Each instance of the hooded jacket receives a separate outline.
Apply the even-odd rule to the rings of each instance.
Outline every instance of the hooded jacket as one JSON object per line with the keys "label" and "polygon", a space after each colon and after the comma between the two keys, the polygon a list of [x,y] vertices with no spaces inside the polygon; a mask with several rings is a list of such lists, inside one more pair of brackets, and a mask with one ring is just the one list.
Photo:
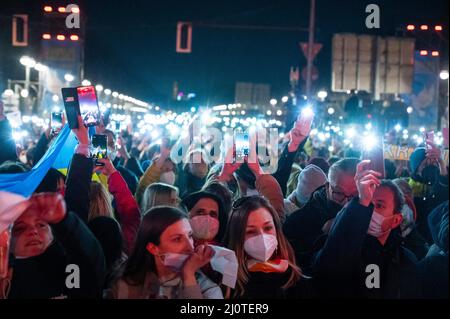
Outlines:
{"label": "hooded jacket", "polygon": [[301,208],[288,216],[283,226],[283,231],[294,250],[299,265],[306,274],[317,241],[324,233],[323,229],[326,222],[336,217],[336,215],[342,208],[339,204],[329,201],[327,198],[326,186],[324,185],[316,190],[312,195],[308,202]]}

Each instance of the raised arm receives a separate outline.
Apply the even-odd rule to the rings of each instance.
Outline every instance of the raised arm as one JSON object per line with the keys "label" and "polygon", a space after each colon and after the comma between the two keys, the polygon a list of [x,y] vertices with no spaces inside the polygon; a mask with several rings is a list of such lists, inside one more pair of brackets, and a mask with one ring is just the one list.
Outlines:
{"label": "raised arm", "polygon": [[121,174],[116,170],[109,159],[101,159],[98,161],[104,164],[104,166],[99,166],[97,170],[108,177],[108,186],[109,192],[113,195],[115,202],[123,237],[126,244],[125,252],[129,255],[133,248],[137,233],[141,220],[140,210],[133,196]]}
{"label": "raised arm", "polygon": [[65,199],[67,204],[68,210],[75,213],[86,223],[88,219],[90,186],[93,170],[93,162],[89,150],[89,141],[87,129],[83,124],[80,115],[78,118],[79,128],[73,130],[77,137],[79,143],[76,149],[71,162],[66,181],[66,186]]}

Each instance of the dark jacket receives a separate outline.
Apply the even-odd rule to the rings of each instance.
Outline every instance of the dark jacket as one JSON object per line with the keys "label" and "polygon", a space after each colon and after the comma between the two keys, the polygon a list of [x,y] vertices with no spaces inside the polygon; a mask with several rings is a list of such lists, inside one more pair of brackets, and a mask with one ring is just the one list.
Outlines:
{"label": "dark jacket", "polygon": [[278,161],[277,171],[272,175],[278,182],[281,188],[284,197],[286,197],[287,188],[287,184],[291,173],[292,168],[296,155],[299,150],[302,150],[307,140],[306,138],[299,146],[298,149],[293,152],[289,152],[288,147],[288,143],[285,144],[282,152]]}
{"label": "dark jacket", "polygon": [[93,170],[93,160],[82,155],[78,154],[74,154],[69,168],[66,180],[65,200],[67,206],[67,210],[76,213],[81,220],[87,223],[89,211],[89,198],[92,174]]}
{"label": "dark jacket", "polygon": [[[97,240],[84,223],[73,212],[68,212],[60,223],[51,225],[55,240],[44,253],[38,256],[22,259],[10,259],[13,270],[10,293],[7,297],[11,299],[34,298],[53,298],[58,297],[67,298],[97,298],[101,296],[101,290],[105,273],[105,262],[102,248]],[[66,279],[75,272],[66,267],[71,264],[79,266],[80,284],[79,288],[69,289],[66,285]],[[69,277],[68,282],[72,282]]]}
{"label": "dark jacket", "polygon": [[33,165],[36,165],[39,161],[45,154],[48,148],[49,142],[50,144],[50,139],[48,139],[45,133],[46,132],[42,133],[40,138],[33,152]]}
{"label": "dark jacket", "polygon": [[309,273],[308,269],[311,257],[316,249],[316,243],[324,233],[322,230],[326,222],[334,218],[341,208],[341,206],[327,200],[326,186],[322,186],[315,191],[307,203],[303,207],[289,215],[283,225],[283,231],[294,250],[298,264],[307,275]]}
{"label": "dark jacket", "polygon": [[290,269],[283,273],[275,273],[253,272],[249,272],[249,280],[245,286],[245,291],[243,295],[235,298],[242,299],[282,299],[293,298],[297,299],[314,298],[315,294],[313,288],[313,280],[311,279],[302,278],[293,286],[287,289],[283,289],[282,287],[288,280],[291,274]]}
{"label": "dark jacket", "polygon": [[[434,184],[435,185],[426,185],[422,184],[422,187],[417,187],[415,192],[415,187],[413,187],[414,197],[414,203],[416,207],[417,213],[417,218],[416,222],[419,233],[421,233],[429,243],[432,243],[432,239],[431,234],[429,230],[427,220],[428,216],[432,210],[445,201],[449,199],[448,190],[448,175],[446,176],[440,176]],[[418,185],[419,182],[410,180],[410,185]]]}
{"label": "dark jacket", "polygon": [[126,168],[129,172],[134,174],[139,181],[140,177],[144,174],[144,172],[142,168],[141,165],[137,159],[133,157],[130,157],[125,165],[124,164],[124,159],[120,157],[116,157],[113,162],[113,164],[116,168],[121,167],[122,167]]}
{"label": "dark jacket", "polygon": [[420,261],[418,265],[418,277],[420,281],[420,298],[431,298],[448,299],[449,295],[449,278],[448,274],[449,264],[448,248],[449,240],[448,209],[448,200],[431,212],[428,218],[431,234],[433,238],[434,244],[427,257]]}
{"label": "dark jacket", "polygon": [[[384,246],[374,237],[367,234],[373,211],[373,205],[366,207],[359,204],[359,200],[355,198],[339,213],[323,247],[314,258],[312,268],[315,279],[320,283],[322,294],[327,297],[352,298],[413,298],[417,296],[415,273],[416,260],[414,255],[408,250],[402,246],[399,228],[392,230]],[[371,275],[377,275],[373,269],[366,268],[370,265],[375,265],[379,267],[379,288],[367,288],[367,282],[373,282]]]}
{"label": "dark jacket", "polygon": [[177,167],[178,176],[177,177],[177,181],[176,185],[179,189],[180,198],[183,199],[190,194],[201,190],[206,181],[206,177],[204,178],[200,178],[193,175],[189,172],[187,168],[183,170],[184,163],[180,163]]}
{"label": "dark jacket", "polygon": [[132,157],[126,162],[125,168],[126,168],[136,175],[137,179],[138,179],[142,176],[144,172],[139,162],[136,158]]}
{"label": "dark jacket", "polygon": [[7,119],[3,119],[5,120],[0,120],[0,151],[1,149],[0,156],[0,164],[8,160],[15,161],[17,160],[16,147],[14,139],[12,137],[12,129]]}

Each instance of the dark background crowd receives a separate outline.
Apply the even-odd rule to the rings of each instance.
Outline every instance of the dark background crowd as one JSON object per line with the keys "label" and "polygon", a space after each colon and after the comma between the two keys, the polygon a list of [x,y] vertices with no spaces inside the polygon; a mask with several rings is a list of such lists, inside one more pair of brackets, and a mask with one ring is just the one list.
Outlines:
{"label": "dark background crowd", "polygon": [[[107,135],[109,158],[94,160],[90,150],[90,136],[80,117],[78,129],[72,129],[78,140],[67,173],[51,168],[27,202],[27,207],[19,217],[11,222],[8,271],[0,281],[0,293],[2,298],[193,298],[368,298],[387,299],[420,298],[448,298],[448,164],[443,160],[442,149],[429,140],[418,146],[407,161],[385,161],[385,176],[371,169],[369,163],[357,148],[345,148],[332,156],[317,149],[308,155],[305,149],[310,129],[298,120],[278,143],[276,171],[268,173],[265,164],[259,162],[254,139],[250,143],[250,153],[243,163],[233,161],[233,148],[221,150],[221,161],[213,160],[209,141],[197,140],[189,134],[175,141],[164,136],[158,144],[151,137],[134,135],[132,130],[117,132],[99,124],[95,133]],[[0,107],[0,174],[24,173],[32,169],[46,153],[58,134],[49,126],[27,145],[16,146],[8,120]],[[237,259],[237,277],[235,286],[222,284],[223,274],[213,269],[212,262],[220,247],[233,251]],[[66,266],[76,264],[81,274],[78,289],[68,288]],[[179,164],[172,157],[179,145],[191,145]]]}

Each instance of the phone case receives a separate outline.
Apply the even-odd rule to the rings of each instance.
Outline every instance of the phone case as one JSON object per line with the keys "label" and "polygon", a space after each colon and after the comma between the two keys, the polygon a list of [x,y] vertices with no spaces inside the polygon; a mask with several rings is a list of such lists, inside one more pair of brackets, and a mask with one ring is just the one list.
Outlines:
{"label": "phone case", "polygon": [[63,88],[61,89],[63,100],[63,101],[66,113],[66,118],[70,128],[73,129],[78,128],[78,121],[77,117],[80,113],[78,101],[77,89],[75,88]]}
{"label": "phone case", "polygon": [[380,173],[381,174],[380,179],[384,179],[385,177],[384,151],[384,147],[383,144],[374,147],[370,150],[368,150],[364,151],[363,155],[363,159],[367,159],[371,161],[369,165],[369,169],[373,170]]}

